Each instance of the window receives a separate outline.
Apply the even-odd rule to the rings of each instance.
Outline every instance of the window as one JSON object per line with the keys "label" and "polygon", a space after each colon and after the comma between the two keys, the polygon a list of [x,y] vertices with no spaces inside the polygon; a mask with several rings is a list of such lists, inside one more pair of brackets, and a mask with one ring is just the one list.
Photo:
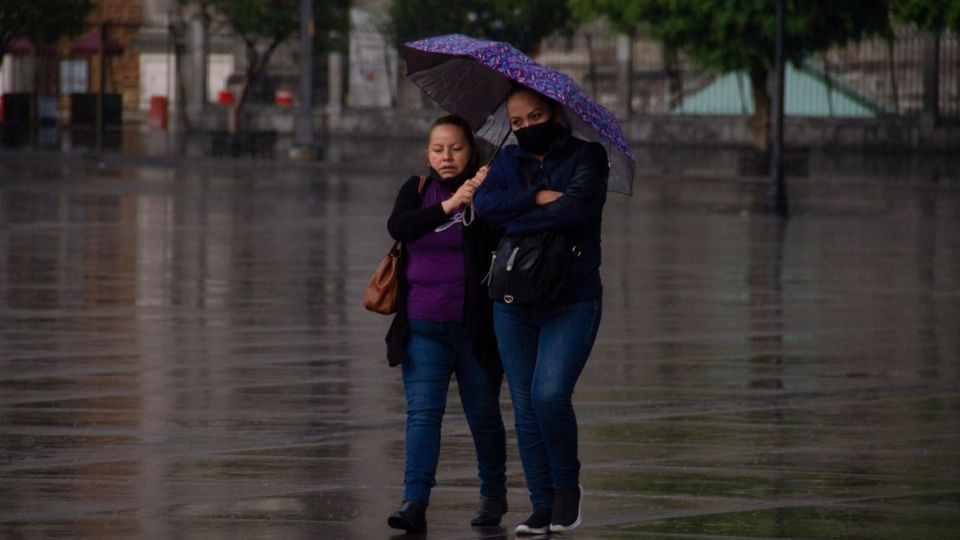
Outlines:
{"label": "window", "polygon": [[89,89],[89,65],[87,59],[68,59],[60,61],[60,93],[64,95],[72,93],[86,93]]}

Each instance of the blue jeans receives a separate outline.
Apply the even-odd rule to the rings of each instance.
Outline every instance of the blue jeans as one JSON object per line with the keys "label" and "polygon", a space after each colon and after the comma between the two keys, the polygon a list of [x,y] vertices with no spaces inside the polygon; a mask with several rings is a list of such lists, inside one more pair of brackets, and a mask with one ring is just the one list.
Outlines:
{"label": "blue jeans", "polygon": [[429,504],[430,489],[436,484],[435,477],[440,452],[441,422],[447,400],[447,393],[451,374],[456,374],[461,403],[472,435],[477,457],[481,495],[491,497],[506,495],[506,465],[505,432],[499,405],[500,385],[491,385],[473,350],[469,331],[460,322],[440,322],[410,319],[411,336],[408,344],[409,362],[401,366],[407,402],[407,415],[405,448],[404,501],[417,501]]}
{"label": "blue jeans", "polygon": [[519,451],[533,508],[552,507],[554,491],[574,488],[578,485],[580,465],[578,458],[577,423],[571,399],[576,382],[584,367],[596,337],[602,313],[602,303],[600,299],[544,308],[511,305],[496,301],[494,308],[494,326],[514,409]]}

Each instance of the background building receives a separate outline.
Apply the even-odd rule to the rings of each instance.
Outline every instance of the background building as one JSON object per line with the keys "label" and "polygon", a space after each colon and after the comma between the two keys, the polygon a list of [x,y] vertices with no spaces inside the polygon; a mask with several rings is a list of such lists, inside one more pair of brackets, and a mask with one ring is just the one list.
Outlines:
{"label": "background building", "polygon": [[[0,71],[0,93],[37,93],[37,115],[67,126],[77,123],[71,114],[71,95],[104,92],[118,97],[124,123],[147,123],[159,99],[173,129],[201,131],[223,129],[227,116],[226,108],[216,105],[224,92],[238,93],[248,60],[241,40],[214,14],[178,0],[98,0],[88,19],[88,32],[47,49],[37,49],[21,44],[8,50]],[[572,33],[556,33],[536,47],[536,60],[569,73],[587,92],[624,119],[716,115],[733,119],[748,116],[752,110],[749,78],[707,70],[641,33],[627,38],[600,20],[578,25]],[[804,63],[805,83],[788,86],[793,97],[811,105],[798,116],[847,117],[851,102],[863,105],[864,115],[880,121],[918,117],[928,112],[949,122],[960,117],[960,42],[955,32],[945,31],[937,39],[912,27],[900,25],[893,40],[869,39],[808,57]],[[404,77],[405,69],[387,33],[390,0],[357,0],[351,3],[349,36],[338,51],[328,50],[316,55],[313,75],[317,123],[330,122],[333,116],[364,114],[371,110],[411,110],[436,108]],[[244,123],[252,128],[291,132],[293,110],[276,105],[277,90],[296,90],[299,70],[296,39],[289,39],[276,49],[264,74],[250,89]],[[107,36],[106,53],[100,54],[100,35]]]}

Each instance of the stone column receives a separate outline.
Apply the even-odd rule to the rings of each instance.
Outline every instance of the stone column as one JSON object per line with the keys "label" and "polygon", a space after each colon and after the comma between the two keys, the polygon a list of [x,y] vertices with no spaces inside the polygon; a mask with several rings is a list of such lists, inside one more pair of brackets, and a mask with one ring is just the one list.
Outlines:
{"label": "stone column", "polygon": [[297,113],[295,117],[295,149],[291,151],[291,155],[303,159],[313,158],[314,135],[313,124],[314,120],[313,111],[313,79],[314,61],[313,48],[315,28],[314,23],[314,9],[312,0],[301,0],[300,4],[299,69],[299,81],[297,101]]}
{"label": "stone column", "polygon": [[343,98],[343,53],[335,52],[328,53],[328,74],[327,78],[328,84],[328,94],[327,111],[331,113],[338,113],[342,112]]}
{"label": "stone column", "polygon": [[190,74],[187,96],[188,111],[194,126],[200,127],[204,126],[203,115],[206,108],[207,98],[208,63],[209,51],[209,17],[204,10],[198,9],[189,15],[189,43],[190,57],[188,70]]}
{"label": "stone column", "polygon": [[632,34],[624,33],[617,36],[617,55],[618,73],[621,107],[625,118],[632,117],[633,77],[633,43]]}

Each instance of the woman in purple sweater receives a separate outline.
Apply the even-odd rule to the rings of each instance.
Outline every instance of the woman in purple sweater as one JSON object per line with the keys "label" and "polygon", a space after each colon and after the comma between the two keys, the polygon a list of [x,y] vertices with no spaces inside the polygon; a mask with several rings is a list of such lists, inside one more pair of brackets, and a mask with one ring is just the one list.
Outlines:
{"label": "woman in purple sweater", "polygon": [[499,405],[502,370],[492,324],[492,305],[481,282],[497,239],[493,231],[480,221],[471,222],[468,206],[487,169],[478,170],[474,137],[466,121],[454,115],[439,118],[430,129],[426,153],[430,170],[420,191],[420,176],[410,177],[400,189],[387,227],[393,238],[402,242],[400,287],[397,313],[387,335],[389,365],[401,365],[407,404],[403,506],[388,518],[390,527],[412,531],[426,530],[425,513],[436,472],[440,447],[440,431],[451,373],[456,375],[460,398],[475,445],[480,481],[480,508],[470,523],[475,526],[497,526],[507,510],[505,480],[505,435]]}

